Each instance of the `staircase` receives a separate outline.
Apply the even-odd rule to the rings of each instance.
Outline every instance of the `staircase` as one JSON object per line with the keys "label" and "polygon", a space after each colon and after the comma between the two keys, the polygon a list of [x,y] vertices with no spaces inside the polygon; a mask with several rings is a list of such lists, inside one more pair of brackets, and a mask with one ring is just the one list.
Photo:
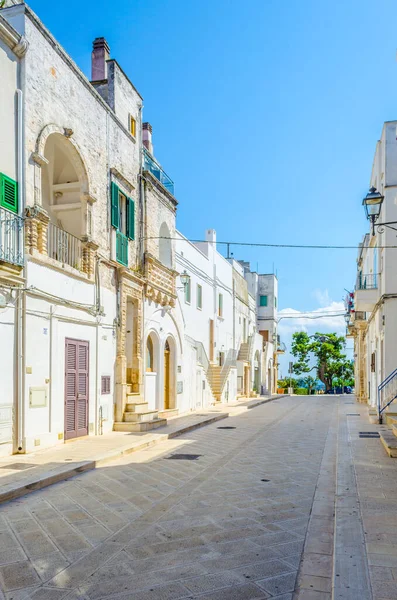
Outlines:
{"label": "staircase", "polygon": [[214,364],[210,364],[207,373],[207,378],[212,392],[217,402],[220,402],[222,393],[221,378],[221,374],[222,368],[218,365]]}
{"label": "staircase", "polygon": [[162,426],[167,424],[167,419],[163,418],[159,418],[158,410],[148,410],[148,403],[144,401],[144,400],[139,393],[135,393],[131,391],[131,386],[129,386],[129,390],[127,393],[127,402],[125,406],[125,410],[123,416],[123,422],[114,422],[114,431],[129,432],[145,432]]}
{"label": "staircase", "polygon": [[378,410],[379,422],[382,423],[382,417],[385,411],[392,403],[397,397],[397,368],[378,386]]}
{"label": "staircase", "polygon": [[239,361],[247,362],[249,361],[250,347],[249,342],[244,342],[240,344],[240,347],[237,359]]}

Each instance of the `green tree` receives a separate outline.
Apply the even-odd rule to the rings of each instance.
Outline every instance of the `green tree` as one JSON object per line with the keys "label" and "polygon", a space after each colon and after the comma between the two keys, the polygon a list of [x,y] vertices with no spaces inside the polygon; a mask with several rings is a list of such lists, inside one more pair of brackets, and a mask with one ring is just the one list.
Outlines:
{"label": "green tree", "polygon": [[[345,380],[350,380],[353,372],[353,362],[349,360],[343,352],[346,342],[344,336],[339,336],[335,333],[327,334],[317,333],[313,336],[309,337],[306,332],[295,332],[293,336],[291,351],[292,355],[297,359],[293,366],[294,373],[299,374],[309,373],[311,370],[316,369],[318,378],[323,382],[327,389],[331,389],[334,378],[342,378]],[[313,368],[309,366],[314,359],[316,364]]]}
{"label": "green tree", "polygon": [[308,390],[308,394],[310,395],[312,390],[316,385],[317,381],[317,379],[312,377],[313,376],[307,376],[304,380],[305,386],[306,386]]}

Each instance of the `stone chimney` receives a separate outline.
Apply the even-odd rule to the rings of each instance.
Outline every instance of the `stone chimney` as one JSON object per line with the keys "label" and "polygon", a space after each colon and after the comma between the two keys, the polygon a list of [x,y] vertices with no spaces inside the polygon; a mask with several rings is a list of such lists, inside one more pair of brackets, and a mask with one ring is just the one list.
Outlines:
{"label": "stone chimney", "polygon": [[105,38],[101,37],[95,39],[93,43],[92,60],[92,69],[91,80],[96,81],[107,80],[107,67],[106,62],[110,57],[110,49],[107,43]]}
{"label": "stone chimney", "polygon": [[153,155],[152,131],[152,127],[150,123],[146,122],[142,124],[142,138],[143,144],[149,152]]}
{"label": "stone chimney", "polygon": [[208,229],[209,230],[206,230],[205,240],[209,243],[216,249],[216,231],[213,229]]}

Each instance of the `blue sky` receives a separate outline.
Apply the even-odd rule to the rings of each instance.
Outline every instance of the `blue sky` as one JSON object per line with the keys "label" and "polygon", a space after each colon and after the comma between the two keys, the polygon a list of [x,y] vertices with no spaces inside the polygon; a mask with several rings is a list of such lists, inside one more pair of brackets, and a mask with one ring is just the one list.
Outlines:
{"label": "blue sky", "polygon": [[[322,0],[198,0],[119,0],[115,2],[87,0],[83,3],[31,0],[30,5],[89,77],[91,44],[96,35],[108,38],[112,57],[118,60],[144,98],[144,118],[153,124],[155,154],[173,180],[179,204],[178,227],[189,238],[201,239],[206,228],[216,228],[219,240],[277,243],[357,244],[367,227],[361,201],[367,191],[374,150],[384,121],[397,118],[396,5],[392,0]],[[313,311],[325,302],[340,302],[346,288],[355,284],[355,250],[310,250],[235,248],[234,257],[248,260],[262,272],[271,272],[274,265],[279,277],[279,307]]]}

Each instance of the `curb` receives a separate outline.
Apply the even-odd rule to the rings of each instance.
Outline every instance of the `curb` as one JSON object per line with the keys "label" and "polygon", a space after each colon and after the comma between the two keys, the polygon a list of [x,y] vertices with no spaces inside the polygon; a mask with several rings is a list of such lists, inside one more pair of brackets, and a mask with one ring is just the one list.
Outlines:
{"label": "curb", "polygon": [[155,439],[109,454],[90,461],[83,461],[75,464],[72,468],[65,465],[64,469],[61,468],[57,473],[40,478],[40,476],[36,479],[33,475],[31,481],[21,483],[12,488],[0,493],[0,504],[7,502],[25,495],[31,492],[39,490],[59,482],[64,481],[79,474],[89,471],[123,456],[154,446],[169,439],[175,438],[186,433],[224,419],[229,417],[229,413],[223,413],[218,415],[212,416],[199,422],[184,427],[168,434],[164,434]]}

